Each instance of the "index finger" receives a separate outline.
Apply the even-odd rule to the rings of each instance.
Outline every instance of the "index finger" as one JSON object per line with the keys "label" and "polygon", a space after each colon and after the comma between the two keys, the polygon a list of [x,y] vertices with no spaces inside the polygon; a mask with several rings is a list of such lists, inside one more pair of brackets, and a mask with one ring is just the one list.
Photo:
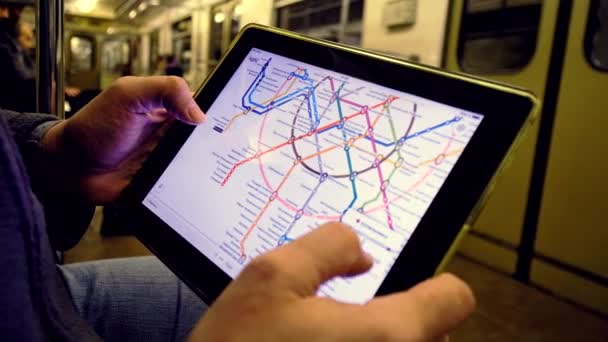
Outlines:
{"label": "index finger", "polygon": [[129,96],[135,108],[134,112],[148,112],[162,108],[166,109],[169,115],[173,116],[182,121],[193,124],[201,123],[205,121],[205,117],[202,111],[192,97],[191,91],[187,83],[184,79],[173,76],[164,76],[136,77],[131,76],[118,79],[110,88],[123,95]]}
{"label": "index finger", "polygon": [[322,226],[284,246],[274,250],[253,260],[243,272],[243,276],[253,276],[258,278],[256,282],[260,281],[266,283],[274,281],[280,283],[279,289],[293,293],[301,297],[314,295],[321,284],[330,279],[337,276],[354,275],[368,270],[372,264],[372,260],[361,248],[358,237],[350,227],[340,223],[329,223]]}

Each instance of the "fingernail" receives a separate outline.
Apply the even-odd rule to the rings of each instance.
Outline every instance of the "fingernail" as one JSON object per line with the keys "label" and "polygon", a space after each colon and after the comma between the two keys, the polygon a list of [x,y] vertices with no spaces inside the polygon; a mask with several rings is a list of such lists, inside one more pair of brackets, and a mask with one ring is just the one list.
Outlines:
{"label": "fingernail", "polygon": [[191,122],[195,124],[199,124],[204,122],[206,121],[206,117],[200,109],[196,106],[190,106],[186,111],[187,119]]}
{"label": "fingernail", "polygon": [[364,255],[367,260],[369,264],[373,265],[375,261],[374,257],[369,253],[364,251]]}

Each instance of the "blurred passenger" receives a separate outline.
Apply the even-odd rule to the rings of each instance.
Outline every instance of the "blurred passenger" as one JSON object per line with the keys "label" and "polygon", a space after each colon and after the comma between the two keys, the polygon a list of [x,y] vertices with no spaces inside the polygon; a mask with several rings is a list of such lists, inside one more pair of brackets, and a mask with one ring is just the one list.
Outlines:
{"label": "blurred passenger", "polygon": [[183,69],[174,55],[170,55],[166,57],[166,62],[165,75],[170,76],[174,76],[183,77],[184,73]]}
{"label": "blurred passenger", "polygon": [[[33,26],[29,22],[21,21],[18,24],[18,34],[17,41],[23,52],[26,56],[24,59],[26,66],[32,69],[35,75],[35,58],[36,39]],[[67,86],[65,89],[65,96],[68,98],[72,98],[76,97],[81,93],[81,89],[74,87]],[[53,89],[52,93],[55,94],[55,85],[54,81],[52,85]],[[52,106],[54,109],[54,104]]]}
{"label": "blurred passenger", "polygon": [[122,65],[121,68],[121,77],[130,76],[134,75],[133,70],[133,66],[130,60],[129,62]]}
{"label": "blurred passenger", "polygon": [[[26,52],[20,43],[20,26],[19,24],[22,12],[26,5],[34,5],[34,0],[0,0],[0,76],[0,108],[9,109],[22,112],[31,112],[35,111],[36,98],[36,86],[34,64],[27,51]],[[34,39],[30,39],[30,44]]]}
{"label": "blurred passenger", "polygon": [[35,51],[36,42],[33,27],[29,22],[21,21],[18,25],[18,42],[22,49],[27,52]]}
{"label": "blurred passenger", "polygon": [[33,27],[30,23],[22,21],[18,24],[18,42],[24,54],[25,54],[24,61],[27,67],[35,71],[35,62],[36,58],[35,53],[36,53],[35,48],[36,44],[34,32]]}
{"label": "blurred passenger", "polygon": [[157,56],[155,65],[152,74],[157,76],[164,75],[166,67],[166,57],[161,55],[160,55],[158,56]]}

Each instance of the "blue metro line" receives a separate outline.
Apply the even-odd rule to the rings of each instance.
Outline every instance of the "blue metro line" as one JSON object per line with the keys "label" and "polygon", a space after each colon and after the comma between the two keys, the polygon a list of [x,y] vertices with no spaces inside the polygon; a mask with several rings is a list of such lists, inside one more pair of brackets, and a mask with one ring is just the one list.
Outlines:
{"label": "blue metro line", "polygon": [[313,105],[308,104],[309,117],[312,121],[312,114],[311,107],[314,111],[314,123],[311,128],[312,131],[320,124],[314,84],[307,71],[305,69],[303,75],[299,75],[294,72],[290,73],[289,77],[294,77],[303,81],[309,84],[309,86],[298,89],[280,98],[274,100],[266,105],[258,103],[252,97],[255,92],[263,80],[266,76],[266,70],[268,67],[272,58],[269,58],[262,68],[245,93],[242,98],[242,104],[245,109],[251,109],[251,106],[246,104],[246,100],[251,104],[259,109],[252,110],[255,114],[262,115],[277,107],[281,106],[292,100],[300,94],[304,92],[309,92],[312,99]]}
{"label": "blue metro line", "polygon": [[[252,109],[255,114],[262,115],[291,101],[306,92],[310,94],[306,96],[307,102],[308,116],[312,123],[311,127],[311,131],[315,129],[320,124],[320,120],[316,98],[314,83],[305,69],[303,75],[299,75],[294,72],[289,73],[289,77],[294,77],[303,81],[310,85],[299,89],[298,89],[280,98],[273,101],[266,105],[258,103],[251,97],[266,76],[266,70],[273,58],[269,58],[248,88],[241,100],[243,108],[248,110],[252,108],[246,104],[247,101],[254,106],[263,110]],[[374,142],[384,147],[391,147],[399,143],[403,144],[406,141],[459,121],[463,118],[457,116],[453,118],[436,125],[406,136],[401,137],[398,141],[386,142],[373,138]],[[345,128],[342,119],[337,123],[315,133],[320,134],[333,129],[338,129],[352,133],[352,130]],[[365,139],[371,141],[372,137],[365,135]]]}

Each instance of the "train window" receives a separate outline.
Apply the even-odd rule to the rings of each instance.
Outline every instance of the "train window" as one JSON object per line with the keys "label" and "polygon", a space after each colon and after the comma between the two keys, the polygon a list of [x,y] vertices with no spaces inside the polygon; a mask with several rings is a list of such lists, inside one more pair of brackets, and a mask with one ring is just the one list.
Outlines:
{"label": "train window", "polygon": [[160,57],[159,48],[159,30],[156,30],[150,33],[150,48],[149,73],[151,74],[158,73],[162,72],[159,69],[159,55]]}
{"label": "train window", "polygon": [[70,46],[70,63],[71,71],[74,72],[91,71],[94,66],[94,42],[92,37],[75,35],[70,38],[69,44]]}
{"label": "train window", "polygon": [[232,41],[237,36],[240,29],[240,25],[243,8],[241,3],[235,4],[237,5],[231,7],[231,12],[230,19],[231,17],[230,28],[230,41]]}
{"label": "train window", "polygon": [[209,60],[210,68],[214,68],[222,55],[227,49],[230,43],[238,34],[241,27],[241,19],[243,12],[243,8],[240,1],[229,1],[227,2],[219,3],[211,8],[210,42],[209,51]]}
{"label": "train window", "polygon": [[211,18],[210,41],[210,60],[217,61],[220,59],[223,52],[222,46],[223,44],[223,27],[226,16],[222,5],[217,5],[212,8],[211,14]]}
{"label": "train window", "polygon": [[[304,0],[293,3],[289,2],[288,4],[283,6],[277,5],[276,15],[278,27],[306,34],[318,38],[334,41],[340,41],[351,44],[357,45],[360,43],[361,31],[361,23],[363,15],[364,0],[352,0],[348,1],[348,11],[345,13],[347,17],[343,21],[342,0]],[[340,33],[343,28],[345,34],[341,37]],[[345,23],[346,27],[342,28],[342,23]]]}
{"label": "train window", "polygon": [[350,2],[348,14],[348,21],[351,22],[358,22],[362,21],[363,17],[364,6],[364,1],[362,0],[351,0]]}
{"label": "train window", "polygon": [[591,3],[588,19],[587,30],[585,40],[585,53],[590,64],[597,69],[604,71],[608,71],[608,0],[594,0]]}
{"label": "train window", "polygon": [[530,61],[535,53],[542,8],[542,0],[467,0],[463,11],[458,51],[458,57],[462,69],[468,72],[486,74],[515,72],[525,67]]}
{"label": "train window", "polygon": [[104,73],[116,75],[127,75],[131,74],[130,65],[131,50],[129,41],[126,39],[112,39],[104,42],[102,46],[102,65]]}
{"label": "train window", "polygon": [[192,49],[191,39],[192,35],[192,18],[188,17],[177,22],[172,25],[173,49],[175,56],[183,69],[184,73],[188,73],[191,65]]}

